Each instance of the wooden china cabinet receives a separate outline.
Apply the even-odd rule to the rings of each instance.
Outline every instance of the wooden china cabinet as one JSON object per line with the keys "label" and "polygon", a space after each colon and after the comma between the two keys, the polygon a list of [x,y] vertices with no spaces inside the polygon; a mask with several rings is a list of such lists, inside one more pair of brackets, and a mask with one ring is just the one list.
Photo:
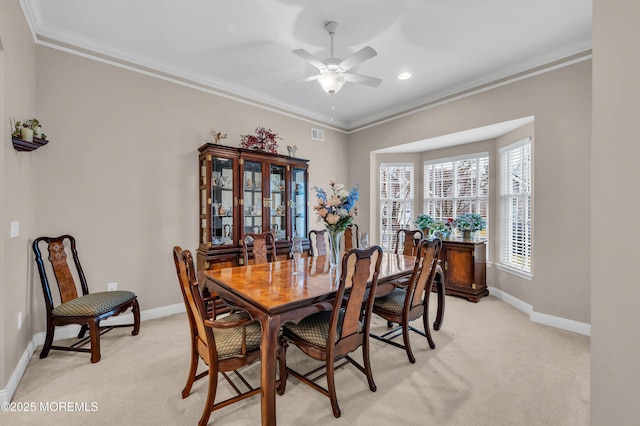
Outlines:
{"label": "wooden china cabinet", "polygon": [[208,143],[199,148],[199,231],[200,238],[197,253],[197,268],[199,276],[203,270],[223,268],[243,264],[242,243],[245,234],[271,231],[276,239],[276,251],[279,258],[287,257],[290,253],[291,241],[294,237],[303,238],[303,245],[308,249],[307,235],[308,231],[308,160],[251,150]]}
{"label": "wooden china cabinet", "polygon": [[454,240],[443,240],[443,245],[441,251],[440,257],[445,283],[446,294],[454,295],[464,297],[473,302],[478,302],[481,297],[487,296],[489,292],[486,285],[486,240],[466,240],[456,239]]}

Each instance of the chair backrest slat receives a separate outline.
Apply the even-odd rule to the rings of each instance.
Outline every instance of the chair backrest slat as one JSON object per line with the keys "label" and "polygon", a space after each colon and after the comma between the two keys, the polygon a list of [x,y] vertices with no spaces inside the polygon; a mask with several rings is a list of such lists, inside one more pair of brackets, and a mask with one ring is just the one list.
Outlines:
{"label": "chair backrest slat", "polygon": [[[317,257],[318,256],[327,256],[327,246],[325,238],[326,230],[311,230],[309,233],[310,246],[311,252],[311,256]],[[315,244],[315,249],[313,248]]]}
{"label": "chair backrest slat", "polygon": [[78,298],[77,288],[67,261],[67,257],[64,246],[63,241],[51,241],[48,245],[49,256],[48,258],[51,263],[58,286],[62,303]]}
{"label": "chair backrest slat", "polygon": [[402,254],[410,256],[416,256],[417,251],[419,243],[425,237],[422,231],[417,229],[413,230],[401,229],[397,231],[395,243],[395,254],[399,254],[399,247],[402,246]]}
{"label": "chair backrest slat", "polygon": [[434,279],[436,271],[436,264],[442,245],[442,241],[438,238],[431,240],[423,239],[419,244],[416,255],[417,257],[416,262],[409,286],[408,290],[411,296],[408,302],[412,308],[422,305],[424,290],[431,291],[430,287]]}
{"label": "chair backrest slat", "polygon": [[[276,261],[276,255],[275,238],[271,232],[267,232],[263,233],[246,233],[243,239],[244,263],[247,266],[249,259],[249,254],[251,251],[254,264],[261,264]],[[252,245],[249,244],[249,239],[252,239]],[[269,251],[271,252],[269,256]]]}
{"label": "chair backrest slat", "polygon": [[[189,250],[184,250],[176,246],[173,250],[176,269],[192,332],[192,339],[198,343],[198,351],[203,359],[208,363],[212,360],[217,360],[217,354],[214,335],[211,329],[204,325],[204,320],[210,317],[201,294],[200,287],[195,275],[192,256]],[[214,355],[209,359],[210,352]],[[208,342],[214,343],[210,346]],[[215,312],[212,317],[215,318]]]}
{"label": "chair backrest slat", "polygon": [[[344,339],[356,334],[368,336],[369,321],[375,295],[382,256],[382,250],[378,245],[365,249],[354,249],[345,253],[342,259],[341,274],[332,316],[329,335],[336,336],[341,308],[344,307],[342,327],[337,343]],[[371,273],[371,263],[375,261],[375,267],[372,276]],[[344,302],[347,286],[350,290]],[[371,285],[367,285],[371,276]]]}

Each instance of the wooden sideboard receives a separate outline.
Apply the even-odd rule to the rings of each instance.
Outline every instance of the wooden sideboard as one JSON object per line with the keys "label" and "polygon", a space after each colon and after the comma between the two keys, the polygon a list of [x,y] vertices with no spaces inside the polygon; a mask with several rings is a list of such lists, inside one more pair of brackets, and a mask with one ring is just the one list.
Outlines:
{"label": "wooden sideboard", "polygon": [[452,295],[465,297],[470,301],[477,303],[481,297],[487,296],[489,292],[486,285],[486,240],[465,240],[457,239],[455,240],[443,240],[443,245],[440,256],[441,264],[443,271],[446,293]]}

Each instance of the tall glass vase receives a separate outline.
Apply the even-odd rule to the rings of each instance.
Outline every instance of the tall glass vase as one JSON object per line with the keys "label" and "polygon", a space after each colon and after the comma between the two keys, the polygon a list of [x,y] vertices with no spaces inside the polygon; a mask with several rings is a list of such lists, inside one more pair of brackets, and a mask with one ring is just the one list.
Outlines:
{"label": "tall glass vase", "polygon": [[330,264],[331,268],[335,268],[339,265],[341,260],[340,251],[340,244],[344,231],[340,231],[328,229],[329,241],[329,250]]}

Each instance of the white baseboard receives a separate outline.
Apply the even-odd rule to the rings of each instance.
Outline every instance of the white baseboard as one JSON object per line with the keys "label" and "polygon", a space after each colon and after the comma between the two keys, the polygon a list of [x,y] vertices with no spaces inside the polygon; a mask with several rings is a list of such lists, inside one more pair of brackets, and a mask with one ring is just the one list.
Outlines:
{"label": "white baseboard", "polygon": [[591,325],[589,324],[537,312],[533,311],[532,306],[506,293],[499,289],[492,287],[488,287],[490,294],[500,299],[529,315],[531,321],[584,335],[590,336],[590,331]]}
{"label": "white baseboard", "polygon": [[[34,335],[28,345],[20,359],[9,380],[6,388],[0,391],[0,403],[6,402],[10,402],[20,381],[26,370],[30,360],[38,346],[43,344],[46,336],[46,332],[39,332]],[[184,303],[181,303],[172,305],[141,311],[141,321],[149,320],[163,317],[185,312],[185,307]],[[69,326],[57,327],[54,337],[54,341],[73,337],[77,335],[80,329],[79,325],[67,325]],[[133,314],[129,311],[128,313],[107,319],[101,322],[101,326],[128,324],[133,323]]]}

